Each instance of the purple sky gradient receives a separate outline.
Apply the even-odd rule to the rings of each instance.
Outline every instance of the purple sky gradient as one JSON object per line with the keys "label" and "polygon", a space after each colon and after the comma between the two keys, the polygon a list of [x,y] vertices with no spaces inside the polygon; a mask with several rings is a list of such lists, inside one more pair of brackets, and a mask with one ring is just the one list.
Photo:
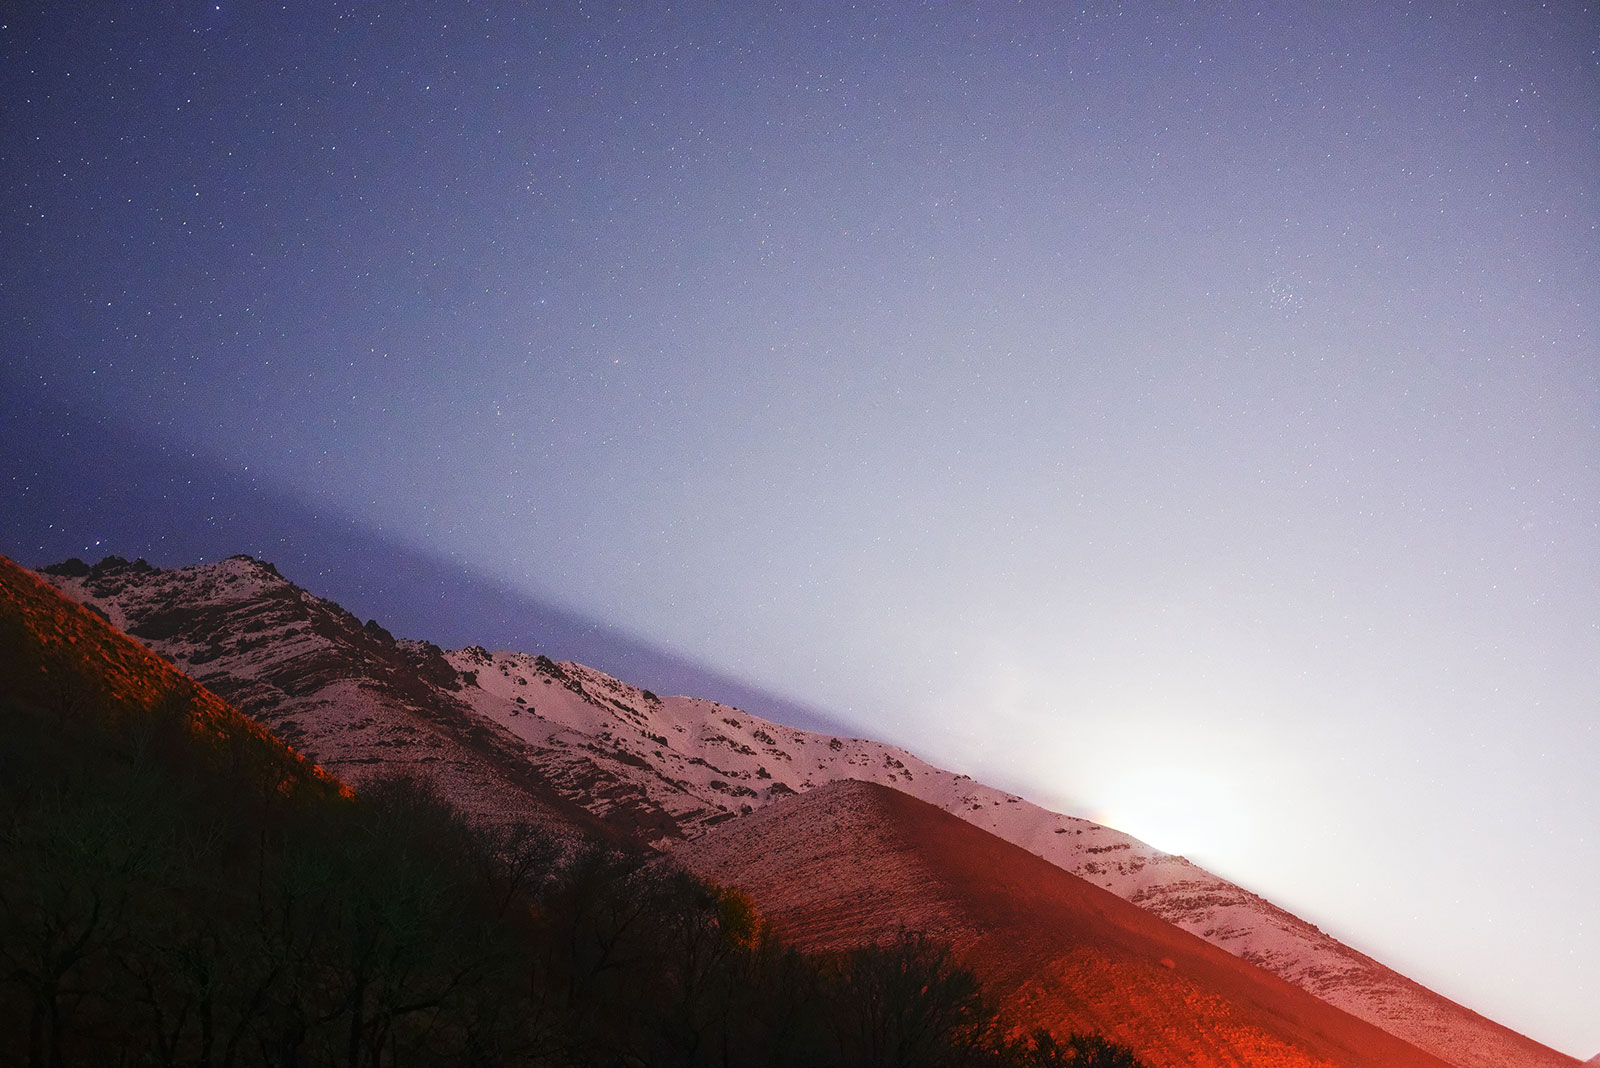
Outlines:
{"label": "purple sky gradient", "polygon": [[[1600,437],[1600,16],[1592,4],[1099,5],[796,5],[224,4],[36,5],[0,16],[0,290],[1,550],[28,563],[110,551],[166,563],[260,551],[317,593],[355,588],[420,637],[506,642],[529,631],[496,609],[475,637],[454,632],[475,602],[406,608],[393,560],[427,560],[584,619],[980,778],[1180,849],[1463,1003],[1581,1058],[1600,1050]],[[162,503],[141,511],[109,485],[115,443],[138,439]],[[334,557],[255,498],[286,501],[364,539],[371,552]],[[318,589],[328,568],[365,571]]]}

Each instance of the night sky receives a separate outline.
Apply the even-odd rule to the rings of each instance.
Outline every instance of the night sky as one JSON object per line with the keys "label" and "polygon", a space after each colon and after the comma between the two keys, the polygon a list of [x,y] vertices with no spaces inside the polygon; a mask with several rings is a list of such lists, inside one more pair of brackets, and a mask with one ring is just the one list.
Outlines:
{"label": "night sky", "polygon": [[1192,856],[1468,1006],[1581,1058],[1600,1051],[1600,132],[1600,15],[1592,3],[1332,4],[553,4],[10,4],[0,18],[0,550],[28,565],[115,553],[171,566],[252,551],[301,584],[409,636],[527,648],[590,661],[631,680],[905,745],[926,758]]}

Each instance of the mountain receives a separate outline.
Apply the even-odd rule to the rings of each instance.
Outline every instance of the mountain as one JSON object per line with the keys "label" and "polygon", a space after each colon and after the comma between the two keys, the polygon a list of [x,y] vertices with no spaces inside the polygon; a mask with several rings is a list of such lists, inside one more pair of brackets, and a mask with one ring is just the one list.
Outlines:
{"label": "mountain", "polygon": [[1243,1065],[1319,1068],[1441,1068],[1445,1063],[1091,884],[950,814],[886,786],[844,779],[717,828],[673,848],[674,857],[697,874],[748,893],[783,936],[808,949],[829,950],[892,940],[901,925],[933,932],[951,943],[1021,1028],[1042,1025],[1104,1034],[1131,1047],[1152,1068],[1231,1068]]}
{"label": "mountain", "polygon": [[191,737],[215,758],[232,762],[248,760],[261,781],[283,796],[349,796],[348,787],[265,730],[259,722],[243,714],[93,613],[82,611],[33,574],[0,555],[0,675],[6,679],[7,699],[45,709],[53,716],[68,721],[105,721],[106,728],[140,736],[146,746],[157,746],[163,731]]}
{"label": "mountain", "polygon": [[454,806],[482,823],[531,823],[561,837],[580,833],[616,839],[630,837],[615,820],[603,821],[545,781],[551,755],[536,752],[482,721],[462,698],[464,680],[435,645],[398,640],[373,622],[362,624],[337,604],[314,597],[283,579],[271,565],[237,556],[217,564],[171,572],[111,557],[94,568],[69,566],[45,577],[196,679],[205,682],[284,741],[316,756],[336,775],[357,786],[378,774],[424,774]]}
{"label": "mountain", "polygon": [[797,730],[712,701],[656,695],[579,664],[475,647],[446,652],[424,642],[396,640],[374,620],[364,624],[334,603],[316,598],[249,556],[169,571],[112,557],[92,567],[75,560],[44,570],[61,591],[91,606],[353,785],[385,770],[425,771],[447,797],[480,820],[532,820],[559,829],[581,828],[658,847],[700,835],[779,800],[848,778],[876,782],[919,798],[1242,958],[1460,1068],[1573,1068],[1579,1063],[1443,998],[1235,884],[1115,830],[1057,813],[925,762],[894,746]]}
{"label": "mountain", "polygon": [[[637,851],[571,848],[523,829],[472,825],[413,778],[350,790],[103,619],[0,558],[0,1014],[0,1065],[221,1064],[283,1068],[290,1065],[671,1065],[777,1068],[861,1063],[856,991],[885,969],[841,969],[756,938],[748,902]],[[1021,1047],[993,1048],[992,1016],[978,1012],[966,974],[946,971],[964,1001],[901,989],[896,1005],[907,1021],[942,1012],[941,1030],[896,1033],[916,1042],[917,1064],[947,1064],[976,1044],[995,1068],[1034,1064]],[[851,957],[868,965],[888,955],[861,949]]]}

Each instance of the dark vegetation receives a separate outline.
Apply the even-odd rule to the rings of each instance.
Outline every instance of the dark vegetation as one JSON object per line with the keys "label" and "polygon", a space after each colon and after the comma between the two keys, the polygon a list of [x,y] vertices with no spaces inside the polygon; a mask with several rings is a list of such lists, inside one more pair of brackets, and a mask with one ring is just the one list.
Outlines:
{"label": "dark vegetation", "polygon": [[0,612],[0,1064],[27,1065],[366,1066],[401,1065],[857,1065],[1133,1068],[1127,1051],[1092,1038],[1007,1038],[973,978],[940,945],[910,933],[893,945],[824,957],[802,955],[768,934],[747,897],[710,886],[657,860],[598,847],[563,851],[534,831],[470,828],[419,782],[391,781],[352,798],[291,760],[269,737],[200,715],[209,694],[165,676],[138,693],[95,676],[90,642],[69,635],[58,648],[40,644],[20,617]]}

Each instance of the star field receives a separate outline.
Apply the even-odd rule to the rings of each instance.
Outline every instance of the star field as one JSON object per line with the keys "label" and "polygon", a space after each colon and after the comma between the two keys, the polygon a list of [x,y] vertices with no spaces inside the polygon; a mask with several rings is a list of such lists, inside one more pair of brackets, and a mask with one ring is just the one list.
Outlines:
{"label": "star field", "polygon": [[1330,6],[965,4],[196,4],[30,7],[0,24],[0,390],[0,549],[27,564],[113,552],[169,564],[251,550],[404,633],[459,643],[553,640],[514,608],[534,602],[643,654],[597,665],[659,690],[685,664],[1042,801],[1161,839],[1470,1007],[1570,1053],[1594,1055],[1600,827],[1592,801],[1600,757],[1600,353],[1596,346],[1600,18],[1588,4],[1423,3]]}

